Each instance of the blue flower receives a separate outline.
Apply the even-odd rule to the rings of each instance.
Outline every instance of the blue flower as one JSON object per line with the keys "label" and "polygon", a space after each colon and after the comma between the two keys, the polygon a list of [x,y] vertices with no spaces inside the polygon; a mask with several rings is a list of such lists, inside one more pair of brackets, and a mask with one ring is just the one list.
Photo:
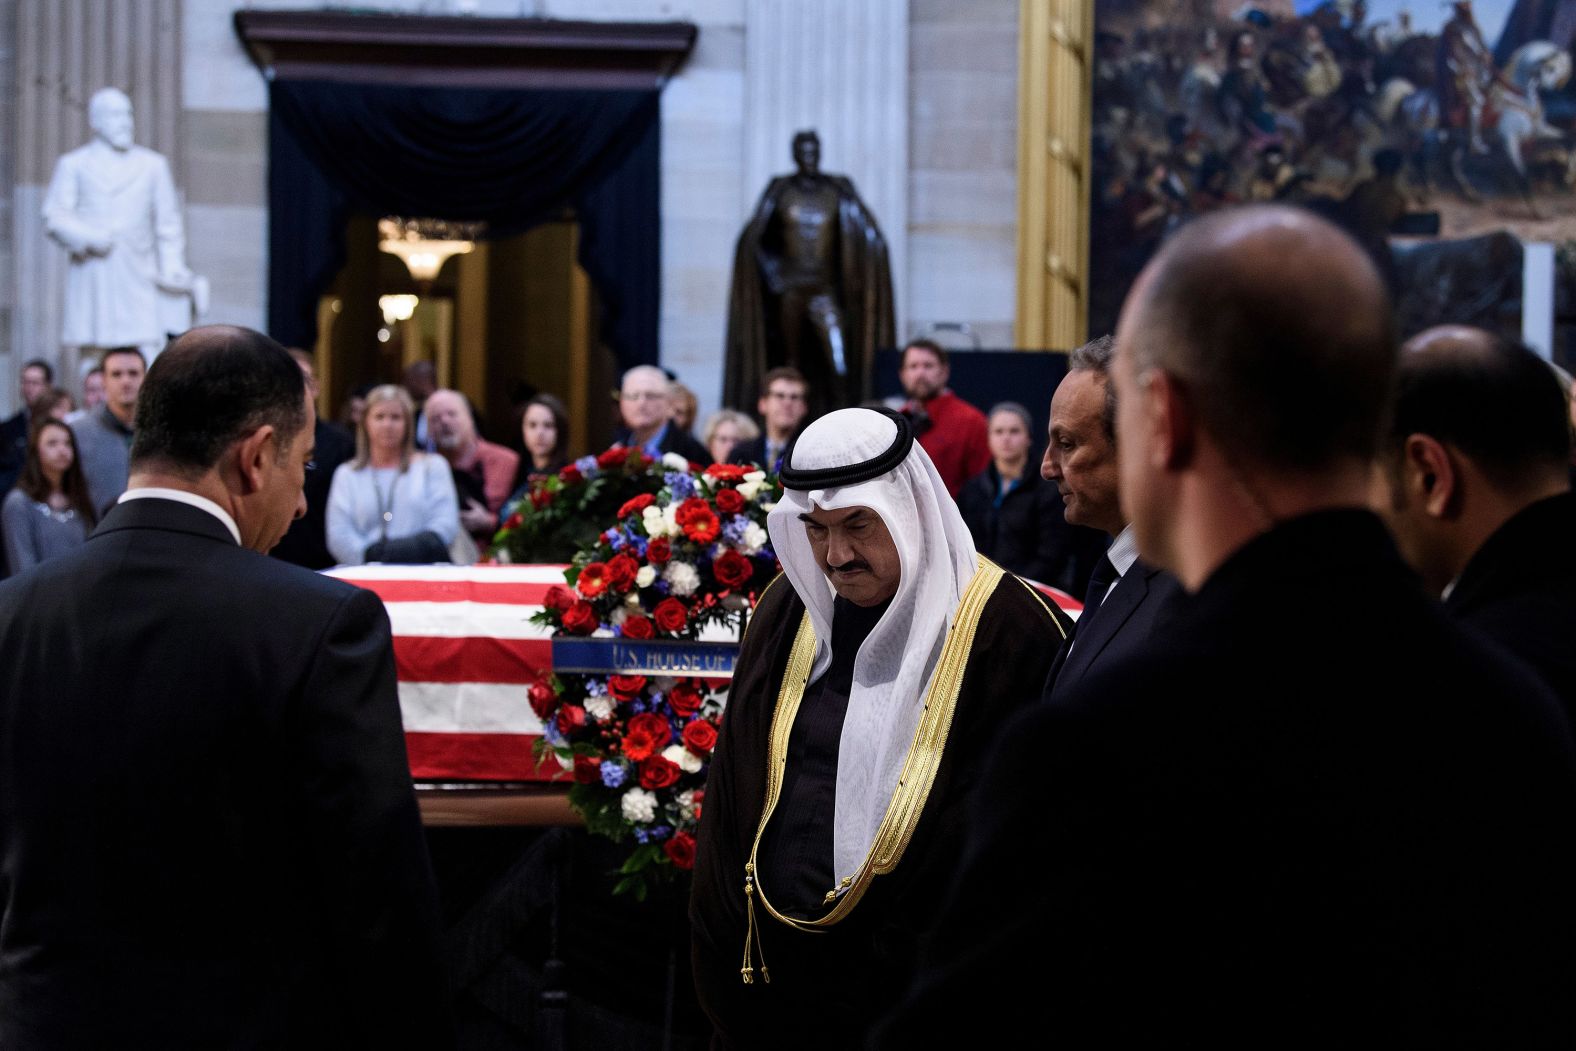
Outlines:
{"label": "blue flower", "polygon": [[744,535],[749,523],[749,519],[742,515],[733,515],[722,526],[721,533],[723,540],[730,544],[737,546],[743,543]]}
{"label": "blue flower", "polygon": [[670,491],[674,501],[681,501],[694,495],[695,491],[694,481],[688,474],[674,472],[664,474],[664,483]]}
{"label": "blue flower", "polygon": [[624,783],[627,777],[627,770],[621,763],[605,762],[600,765],[601,780],[605,787],[612,788],[618,788]]}
{"label": "blue flower", "polygon": [[660,840],[668,838],[672,834],[672,830],[669,826],[658,824],[650,827],[648,831],[649,838],[653,840]]}
{"label": "blue flower", "polygon": [[598,472],[598,464],[595,456],[588,455],[574,461],[574,465],[583,476],[588,479],[593,478]]}
{"label": "blue flower", "polygon": [[650,837],[648,830],[643,827],[637,826],[634,830],[634,836],[637,842],[641,844],[647,843]]}
{"label": "blue flower", "polygon": [[562,735],[558,730],[554,719],[550,719],[546,721],[543,735],[549,744],[555,747],[559,747],[565,745],[565,740]]}

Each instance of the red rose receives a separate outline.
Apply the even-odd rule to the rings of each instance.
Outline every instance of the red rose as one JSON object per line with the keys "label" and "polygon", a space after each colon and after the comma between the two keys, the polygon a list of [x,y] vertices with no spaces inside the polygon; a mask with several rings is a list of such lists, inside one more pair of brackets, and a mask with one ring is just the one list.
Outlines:
{"label": "red rose", "polygon": [[554,495],[548,490],[544,488],[534,488],[530,493],[530,501],[533,509],[540,510],[551,504]]}
{"label": "red rose", "polygon": [[671,688],[667,696],[668,702],[676,714],[686,718],[692,716],[701,706],[703,699],[702,692],[689,682],[680,682]]}
{"label": "red rose", "polygon": [[579,601],[575,594],[567,587],[555,584],[549,587],[543,602],[544,607],[550,610],[561,613],[565,612]]}
{"label": "red rose", "polygon": [[625,502],[619,509],[616,517],[620,519],[632,514],[639,514],[647,507],[655,503],[655,495],[648,493],[642,493]]}
{"label": "red rose", "polygon": [[712,569],[719,583],[728,588],[739,588],[750,580],[754,572],[754,566],[750,560],[735,550],[727,550],[714,561]]}
{"label": "red rose", "polygon": [[674,763],[659,755],[654,755],[640,763],[639,781],[642,788],[653,790],[669,787],[678,781],[683,771]]}
{"label": "red rose", "polygon": [[557,702],[557,693],[548,682],[538,681],[531,684],[528,690],[528,697],[531,708],[538,718],[545,724]]}
{"label": "red rose", "polygon": [[735,514],[743,510],[746,502],[743,496],[736,489],[726,488],[715,493],[715,501],[719,510],[728,514]]}
{"label": "red rose", "polygon": [[705,758],[715,747],[718,737],[716,727],[706,720],[696,720],[685,726],[682,736],[683,743],[687,749],[696,755]]}
{"label": "red rose", "polygon": [[587,598],[592,598],[600,595],[606,590],[608,583],[607,575],[608,567],[602,562],[590,562],[583,568],[577,578],[577,587],[580,593]]}
{"label": "red rose", "polygon": [[703,472],[720,482],[727,483],[736,483],[742,481],[747,473],[754,468],[733,464],[712,464]]}
{"label": "red rose", "polygon": [[599,627],[599,618],[590,604],[584,601],[576,601],[572,607],[562,614],[562,627],[571,634],[590,635]]}
{"label": "red rose", "polygon": [[647,559],[653,563],[665,563],[671,559],[671,546],[669,540],[663,536],[650,540],[647,549]]}
{"label": "red rose", "polygon": [[653,638],[655,630],[650,619],[642,615],[630,615],[622,623],[623,636],[631,639],[644,640]]}
{"label": "red rose", "polygon": [[682,630],[688,622],[688,610],[684,603],[678,599],[670,596],[657,605],[652,615],[657,627],[665,632],[676,633]]}
{"label": "red rose", "polygon": [[598,757],[582,755],[576,755],[574,759],[573,777],[577,783],[586,784],[601,783],[599,768],[603,760]]}
{"label": "red rose", "polygon": [[507,518],[501,527],[506,530],[518,528],[523,522],[523,516],[517,511]]}
{"label": "red rose", "polygon": [[587,716],[583,707],[576,705],[563,705],[555,717],[555,724],[558,731],[562,736],[567,737],[585,726]]}
{"label": "red rose", "polygon": [[639,567],[638,563],[627,554],[620,554],[613,557],[606,565],[606,577],[608,584],[618,593],[627,592],[633,588]]}
{"label": "red rose", "polygon": [[663,844],[663,851],[676,868],[683,870],[692,870],[694,863],[696,842],[693,836],[687,832],[678,832]]}
{"label": "red rose", "polygon": [[608,683],[609,691],[618,702],[627,702],[640,696],[646,686],[648,681],[645,676],[637,675],[614,675],[609,678]]}
{"label": "red rose", "polygon": [[709,504],[705,500],[698,497],[692,497],[683,501],[674,512],[675,521],[682,526],[693,519],[698,515],[712,514]]}
{"label": "red rose", "polygon": [[614,445],[598,456],[596,461],[601,468],[612,468],[622,465],[626,460],[630,450],[621,445]]}
{"label": "red rose", "polygon": [[716,540],[720,532],[720,521],[714,513],[709,512],[703,517],[693,518],[690,523],[683,527],[685,535],[691,540],[699,544],[709,544]]}
{"label": "red rose", "polygon": [[562,469],[559,473],[559,477],[562,482],[566,484],[575,484],[583,480],[583,476],[579,468],[573,464],[569,464]]}
{"label": "red rose", "polygon": [[664,747],[672,741],[671,729],[667,719],[657,714],[648,712],[633,716],[629,721],[628,726],[631,731],[641,731],[650,735],[658,748]]}

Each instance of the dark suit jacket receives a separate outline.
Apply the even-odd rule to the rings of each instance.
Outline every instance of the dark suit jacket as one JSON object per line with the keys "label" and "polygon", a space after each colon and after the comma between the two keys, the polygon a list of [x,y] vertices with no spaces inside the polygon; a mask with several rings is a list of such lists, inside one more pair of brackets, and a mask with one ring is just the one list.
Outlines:
{"label": "dark suit jacket", "polygon": [[1156,638],[1179,617],[1186,594],[1174,577],[1139,560],[1121,578],[1087,624],[1080,618],[1069,641],[1062,645],[1047,680],[1047,695],[1052,696],[1082,680],[1093,671],[1139,656],[1154,647]]}
{"label": "dark suit jacket", "polygon": [[957,497],[957,504],[975,542],[976,550],[1010,571],[1075,595],[1083,595],[1094,567],[1110,542],[1106,533],[1086,527],[1070,525],[1065,521],[1064,503],[1055,485],[1043,480],[1031,460],[1019,484],[997,505],[1000,477],[994,464],[965,484]]}
{"label": "dark suit jacket", "polygon": [[[664,454],[672,452],[680,454],[692,462],[709,465],[711,458],[709,451],[688,432],[670,423],[659,445],[659,450]],[[631,431],[627,428],[620,428],[615,433],[612,444],[629,446],[633,444]]]}
{"label": "dark suit jacket", "polygon": [[1567,493],[1534,503],[1510,519],[1485,542],[1463,571],[1445,603],[1446,610],[1462,624],[1502,645],[1537,671],[1563,700],[1567,713],[1576,719],[1576,494]]}
{"label": "dark suit jacket", "polygon": [[434,889],[405,757],[387,616],[374,594],[240,548],[217,518],[182,503],[152,499],[116,505],[85,546],[0,585],[0,1048],[274,1048],[443,1046],[449,1041]]}
{"label": "dark suit jacket", "polygon": [[1005,1045],[1026,1031],[1050,1047],[1564,1047],[1576,1026],[1576,749],[1557,700],[1513,660],[1473,639],[1419,590],[1378,520],[1364,511],[1329,511],[1287,521],[1239,550],[1187,602],[1185,623],[1155,638],[1150,654],[1108,666],[1009,724],[978,788],[959,874],[902,1013],[882,1036],[881,1047]]}
{"label": "dark suit jacket", "polygon": [[336,565],[336,560],[326,547],[325,516],[329,490],[335,470],[355,455],[355,441],[345,429],[334,423],[318,419],[314,433],[313,469],[308,472],[303,486],[308,509],[303,517],[293,522],[285,535],[270,553],[272,557],[311,569],[321,569]]}
{"label": "dark suit jacket", "polygon": [[[766,464],[766,439],[764,434],[755,438],[740,442],[734,446],[728,457],[728,463],[740,465],[755,465],[774,473],[778,470],[779,464]],[[787,447],[786,442],[783,449],[784,453]],[[783,453],[779,452],[779,459]]]}

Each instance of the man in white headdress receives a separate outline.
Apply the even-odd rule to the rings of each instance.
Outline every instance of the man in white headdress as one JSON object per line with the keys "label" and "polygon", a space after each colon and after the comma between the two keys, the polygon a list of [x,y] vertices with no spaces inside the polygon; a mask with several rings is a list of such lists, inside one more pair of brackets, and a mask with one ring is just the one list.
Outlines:
{"label": "man in white headdress", "polygon": [[46,230],[69,253],[71,265],[66,286],[61,342],[71,346],[97,348],[136,346],[148,357],[161,349],[169,336],[186,330],[206,308],[207,282],[191,273],[184,260],[184,229],[178,200],[167,160],[159,153],[134,144],[132,102],[122,91],[108,87],[95,93],[88,104],[92,141],[59,157],[42,207]]}
{"label": "man in white headdress", "polygon": [[960,514],[905,417],[887,410],[856,408],[829,413],[809,425],[787,453],[781,472],[786,494],[768,517],[768,533],[785,572],[763,591],[741,649],[702,808],[691,908],[696,988],[726,1047],[859,1045],[869,1024],[898,996],[955,868],[963,831],[964,802],[999,725],[1016,708],[1036,701],[1067,619],[1024,582],[977,555]]}

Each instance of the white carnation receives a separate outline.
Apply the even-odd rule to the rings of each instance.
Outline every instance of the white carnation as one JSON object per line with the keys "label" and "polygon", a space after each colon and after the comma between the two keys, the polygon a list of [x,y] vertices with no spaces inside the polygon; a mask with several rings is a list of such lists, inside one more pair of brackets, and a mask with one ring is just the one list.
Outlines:
{"label": "white carnation", "polygon": [[687,596],[693,594],[698,588],[700,584],[700,578],[694,567],[687,563],[675,561],[669,564],[663,575],[664,579],[669,583],[672,594],[679,596]]}
{"label": "white carnation", "polygon": [[584,709],[591,720],[598,723],[606,721],[612,714],[614,710],[614,703],[609,696],[588,698],[584,705]]}
{"label": "white carnation", "polygon": [[666,535],[668,531],[668,523],[661,508],[654,505],[648,505],[642,512],[643,520],[642,524],[649,536],[654,538]]}
{"label": "white carnation", "polygon": [[621,809],[623,817],[629,821],[639,823],[649,823],[654,819],[657,808],[657,797],[651,792],[638,788],[634,788],[624,794],[621,800]]}
{"label": "white carnation", "polygon": [[764,482],[766,476],[766,472],[762,470],[754,470],[746,473],[743,477],[745,482],[758,484]]}
{"label": "white carnation", "polygon": [[694,817],[694,790],[690,789],[680,793],[675,797],[675,801],[679,808],[683,819],[691,821]]}
{"label": "white carnation", "polygon": [[636,580],[637,587],[642,589],[650,587],[656,578],[656,568],[650,565],[644,565],[637,571]]}
{"label": "white carnation", "polygon": [[684,456],[670,452],[663,455],[662,460],[663,466],[673,471],[688,473],[689,468],[689,462]]}
{"label": "white carnation", "polygon": [[681,744],[675,744],[667,747],[662,753],[662,757],[678,766],[686,773],[694,773],[699,772],[703,765],[701,760]]}
{"label": "white carnation", "polygon": [[608,623],[613,626],[621,625],[629,613],[624,606],[619,606],[613,610],[608,619]]}
{"label": "white carnation", "polygon": [[678,504],[671,503],[663,509],[663,519],[666,529],[668,535],[676,536],[680,534],[682,530],[676,519]]}
{"label": "white carnation", "polygon": [[769,539],[769,535],[766,529],[754,522],[750,522],[744,531],[741,542],[743,551],[746,555],[754,556],[765,546]]}

